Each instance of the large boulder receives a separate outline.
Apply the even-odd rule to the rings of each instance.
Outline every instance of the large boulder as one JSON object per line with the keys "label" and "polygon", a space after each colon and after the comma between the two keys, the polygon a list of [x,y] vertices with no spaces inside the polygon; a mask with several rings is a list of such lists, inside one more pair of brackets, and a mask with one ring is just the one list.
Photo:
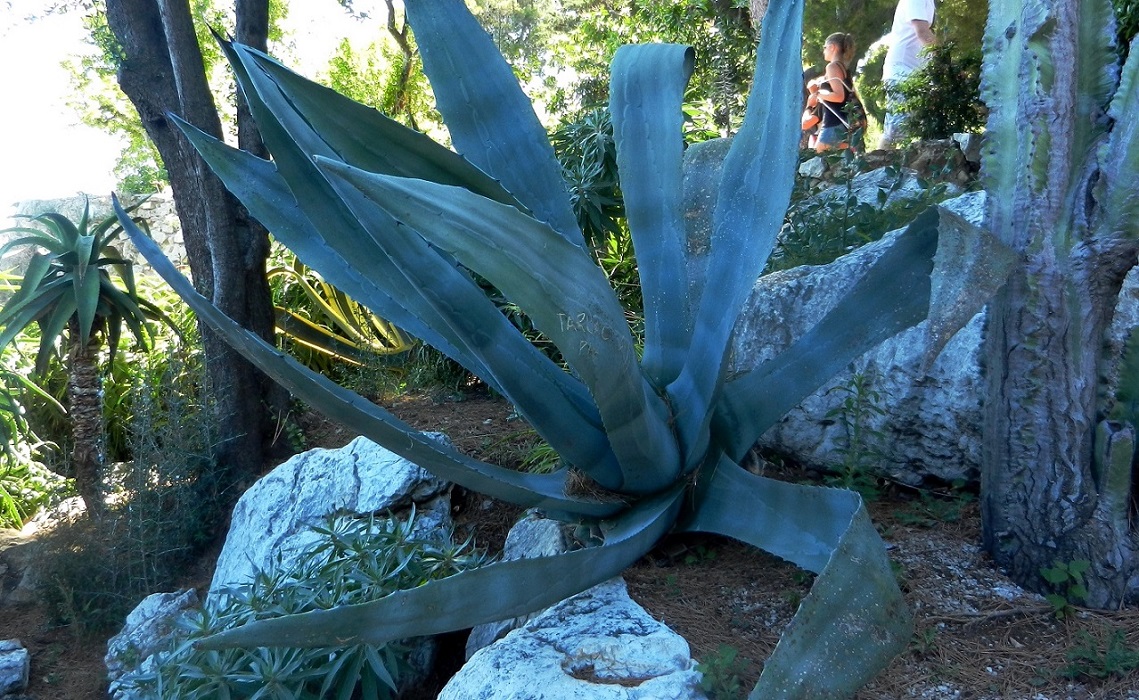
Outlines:
{"label": "large boulder", "polygon": [[618,577],[557,604],[498,641],[478,651],[448,683],[438,697],[443,700],[702,700],[707,698],[699,688],[701,678],[686,641],[650,615],[629,598],[624,581]]}
{"label": "large boulder", "polygon": [[318,524],[327,516],[339,513],[367,514],[416,506],[416,524],[425,529],[451,527],[449,483],[438,479],[425,470],[360,436],[338,450],[315,449],[295,456],[255,483],[239,500],[233,512],[230,530],[217,563],[210,589],[211,596],[227,586],[248,583],[258,570],[266,570],[272,566],[287,568],[320,538],[309,526]]}
{"label": "large boulder", "polygon": [[27,688],[30,672],[30,654],[20,641],[14,640],[0,640],[0,697],[10,694],[22,693]]}
{"label": "large boulder", "polygon": [[[830,468],[840,464],[848,445],[842,421],[836,418],[857,374],[864,376],[877,396],[875,409],[862,416],[866,433],[876,444],[863,447],[879,451],[880,471],[903,482],[916,483],[931,476],[945,481],[974,480],[979,471],[981,410],[980,345],[984,318],[980,313],[952,338],[927,372],[921,368],[927,341],[925,322],[890,339],[858,359],[790,412],[760,438],[761,446],[786,455],[809,467]],[[733,354],[735,371],[750,369],[779,354],[829,312],[901,233],[896,231],[877,242],[862,247],[828,265],[801,267],[760,277],[736,327]],[[976,191],[945,202],[943,206],[975,224],[982,222],[985,194]]]}

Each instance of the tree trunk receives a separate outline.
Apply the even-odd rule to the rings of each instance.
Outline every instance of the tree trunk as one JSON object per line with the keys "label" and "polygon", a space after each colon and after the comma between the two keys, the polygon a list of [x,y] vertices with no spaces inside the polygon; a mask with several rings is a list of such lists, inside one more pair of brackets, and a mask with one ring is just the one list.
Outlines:
{"label": "tree trunk", "polygon": [[[1097,157],[1112,128],[1104,110],[1113,87],[1104,13],[1111,10],[1102,0],[1045,0],[1039,3],[996,2],[991,5],[984,89],[991,110],[983,171],[989,192],[986,225],[1021,257],[1004,290],[990,304],[984,351],[986,394],[982,471],[982,527],[985,547],[1018,583],[1034,590],[1070,594],[1074,581],[1052,588],[1042,579],[1041,570],[1084,560],[1090,565],[1085,577],[1088,596],[1072,601],[1106,609],[1139,598],[1139,541],[1128,515],[1133,503],[1134,427],[1105,419],[1105,378],[1119,359],[1103,352],[1124,276],[1136,263],[1139,246],[1110,222],[1098,200],[1118,181],[1131,188],[1134,183],[1120,173],[1101,171]],[[1026,78],[1044,64],[1053,66],[1047,80]]]}
{"label": "tree trunk", "polygon": [[[169,111],[219,139],[222,135],[221,124],[209,90],[187,0],[107,0],[107,19],[122,48],[118,82],[139,113],[146,131],[157,148],[168,171],[195,287],[231,318],[270,341],[273,335],[273,312],[264,270],[268,247],[264,232],[255,230],[243,220],[238,204],[166,116]],[[215,456],[238,480],[260,472],[271,432],[266,401],[281,394],[270,381],[203,325],[201,329],[209,384],[222,439]]]}
{"label": "tree trunk", "polygon": [[72,427],[73,448],[72,455],[72,465],[76,487],[85,504],[88,515],[98,519],[105,511],[104,489],[101,485],[105,458],[101,387],[101,380],[96,362],[99,344],[96,340],[79,339],[78,322],[74,318],[69,324],[70,346],[68,352],[68,411]]}

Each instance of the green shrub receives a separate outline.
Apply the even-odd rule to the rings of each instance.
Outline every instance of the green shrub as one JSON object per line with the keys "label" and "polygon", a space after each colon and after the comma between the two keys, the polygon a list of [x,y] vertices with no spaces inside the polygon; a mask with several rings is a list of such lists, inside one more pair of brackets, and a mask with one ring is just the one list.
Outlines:
{"label": "green shrub", "polygon": [[200,354],[184,349],[166,348],[136,359],[137,384],[132,388],[129,447],[134,459],[113,465],[108,481],[114,491],[106,513],[99,519],[78,519],[60,524],[46,535],[41,593],[58,624],[69,625],[80,631],[104,630],[121,623],[124,614],[148,594],[174,586],[192,561],[214,540],[218,527],[237,494],[219,492],[225,469],[210,457],[217,430],[202,392]]}
{"label": "green shrub", "polygon": [[271,697],[308,698],[393,698],[401,687],[408,670],[407,647],[399,643],[299,649],[283,647],[207,651],[198,649],[195,642],[216,633],[260,619],[365,602],[477,567],[486,561],[484,555],[471,549],[468,542],[453,544],[448,533],[416,533],[413,514],[409,519],[345,516],[332,517],[313,529],[322,539],[291,568],[259,572],[251,583],[227,590],[220,599],[186,615],[166,650],[157,653],[155,666],[127,674],[122,682],[152,699],[187,700],[226,697],[235,699]]}
{"label": "green shrub", "polygon": [[925,64],[899,84],[897,88],[900,100],[899,109],[909,115],[905,123],[906,132],[909,137],[920,140],[943,139],[955,133],[980,131],[984,126],[987,112],[980,98],[981,49],[960,50],[952,41],[926,48],[927,59]]}

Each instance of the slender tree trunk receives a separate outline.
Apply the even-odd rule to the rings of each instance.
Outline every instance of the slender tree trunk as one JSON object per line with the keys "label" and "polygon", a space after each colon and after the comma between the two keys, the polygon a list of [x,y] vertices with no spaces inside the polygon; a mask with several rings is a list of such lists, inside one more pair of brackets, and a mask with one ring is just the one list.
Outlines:
{"label": "slender tree trunk", "polygon": [[77,320],[71,319],[69,336],[71,340],[68,352],[68,410],[73,432],[72,466],[77,489],[85,504],[87,513],[94,518],[100,517],[105,511],[104,490],[102,486],[102,478],[105,464],[105,452],[102,408],[101,383],[97,362],[99,343],[95,340],[80,339]]}
{"label": "slender tree trunk", "polygon": [[[225,189],[165,114],[170,111],[206,132],[221,139],[221,125],[206,78],[187,0],[107,0],[107,20],[123,50],[117,81],[134,104],[168,171],[195,287],[227,315],[271,341],[273,312],[265,278],[265,263],[268,247],[264,233],[247,224],[235,199]],[[263,465],[265,447],[272,435],[265,402],[281,395],[278,388],[207,328],[201,327],[208,379],[222,433],[216,456],[239,480],[259,472]]]}

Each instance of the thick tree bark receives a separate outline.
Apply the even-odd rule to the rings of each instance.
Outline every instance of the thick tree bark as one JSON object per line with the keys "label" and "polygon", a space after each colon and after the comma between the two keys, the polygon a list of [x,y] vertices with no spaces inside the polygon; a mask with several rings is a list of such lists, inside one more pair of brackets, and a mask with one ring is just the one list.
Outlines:
{"label": "thick tree bark", "polygon": [[105,463],[104,435],[102,409],[101,380],[97,364],[99,343],[95,340],[87,341],[79,338],[78,321],[72,318],[69,335],[71,341],[68,353],[68,412],[71,420],[73,446],[71,459],[76,487],[86,507],[86,511],[92,518],[97,518],[105,512],[104,490],[101,484]]}
{"label": "thick tree bark", "polygon": [[[273,333],[273,311],[264,272],[268,246],[264,232],[255,230],[246,222],[235,199],[226,190],[165,114],[171,112],[219,139],[223,130],[206,79],[187,0],[107,0],[107,20],[122,48],[118,82],[136,108],[167,169],[196,289],[229,316],[270,341]],[[266,401],[281,394],[273,384],[207,328],[201,327],[210,393],[215,403],[222,441],[215,456],[240,480],[261,470],[266,446],[271,433]]]}

